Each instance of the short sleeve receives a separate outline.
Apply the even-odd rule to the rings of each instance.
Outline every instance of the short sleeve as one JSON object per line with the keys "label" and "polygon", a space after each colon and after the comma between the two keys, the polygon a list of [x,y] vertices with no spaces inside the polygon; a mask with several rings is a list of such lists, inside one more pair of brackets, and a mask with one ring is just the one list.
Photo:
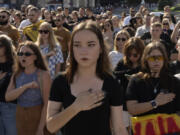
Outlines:
{"label": "short sleeve", "polygon": [[126,100],[137,100],[136,91],[137,88],[138,90],[136,83],[136,79],[138,78],[133,77],[135,78],[132,78],[129,82],[128,86],[127,87],[126,96]]}
{"label": "short sleeve", "polygon": [[54,80],[51,86],[50,95],[49,101],[50,100],[52,101],[63,102],[64,95],[64,91],[67,84],[65,80],[66,80],[65,76],[61,74],[57,76]]}
{"label": "short sleeve", "polygon": [[118,81],[115,77],[112,77],[105,81],[106,84],[104,89],[107,89],[108,94],[107,92],[108,95],[109,93],[109,101],[111,106],[118,106],[122,105],[124,100],[123,95],[123,89]]}

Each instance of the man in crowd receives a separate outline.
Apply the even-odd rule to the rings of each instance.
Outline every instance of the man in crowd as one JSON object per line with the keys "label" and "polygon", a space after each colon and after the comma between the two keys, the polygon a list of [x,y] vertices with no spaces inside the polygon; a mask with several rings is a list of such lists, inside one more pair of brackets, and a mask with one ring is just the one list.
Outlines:
{"label": "man in crowd", "polygon": [[66,58],[67,60],[68,54],[68,50],[69,46],[68,48],[70,42],[71,34],[69,30],[64,27],[63,28],[64,19],[65,21],[65,16],[61,14],[57,14],[56,17],[55,22],[56,26],[57,27],[52,30],[54,30],[54,34],[55,34],[62,48],[61,47],[62,51],[64,60],[64,64],[62,64],[62,68],[60,69],[65,70]]}
{"label": "man in crowd", "polygon": [[134,17],[136,12],[134,8],[130,8],[129,13],[131,14],[125,18],[124,21],[123,27],[124,26],[126,26],[130,24],[131,17],[132,19]]}
{"label": "man in crowd", "polygon": [[13,26],[10,24],[9,23],[10,14],[9,11],[5,10],[0,10],[0,31],[1,31],[5,34],[7,35],[12,39],[13,43],[13,44],[15,47],[16,49],[18,46],[18,45],[20,37],[18,30]]}

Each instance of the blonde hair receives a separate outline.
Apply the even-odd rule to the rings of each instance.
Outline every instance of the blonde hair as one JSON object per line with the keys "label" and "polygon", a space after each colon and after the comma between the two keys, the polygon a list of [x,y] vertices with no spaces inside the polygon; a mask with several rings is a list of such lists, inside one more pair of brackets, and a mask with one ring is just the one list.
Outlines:
{"label": "blonde hair", "polygon": [[125,30],[120,30],[122,31],[119,31],[116,35],[114,39],[114,50],[118,51],[117,50],[119,49],[117,43],[116,38],[117,40],[118,35],[122,34],[125,35],[127,41],[130,37],[129,33]]}
{"label": "blonde hair", "polygon": [[[47,22],[44,22],[40,25],[39,30],[42,26],[43,27],[47,30],[49,31],[49,34],[48,41],[51,52],[53,50],[55,50],[57,44],[57,40],[55,36],[51,25]],[[40,34],[38,34],[38,38],[37,39],[36,44],[39,46],[43,44],[43,39],[42,39]]]}

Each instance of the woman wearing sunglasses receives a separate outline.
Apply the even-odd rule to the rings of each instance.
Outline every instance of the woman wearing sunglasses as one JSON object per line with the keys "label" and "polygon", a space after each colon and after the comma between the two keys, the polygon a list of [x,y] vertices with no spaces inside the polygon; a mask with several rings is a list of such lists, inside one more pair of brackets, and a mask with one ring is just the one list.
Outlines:
{"label": "woman wearing sunglasses", "polygon": [[15,64],[15,60],[13,48],[12,41],[9,37],[3,34],[1,35],[0,36],[0,135],[17,135],[16,124],[16,103],[15,101],[11,102],[7,102],[5,99],[5,95],[8,85],[10,81],[11,76],[14,69],[13,66]]}
{"label": "woman wearing sunglasses", "polygon": [[70,63],[65,74],[61,74],[56,77],[52,85],[51,90],[50,98],[48,103],[47,120],[47,127],[51,133],[57,132],[60,128],[64,127],[64,131],[63,135],[112,135],[110,125],[110,117],[111,119],[111,126],[113,130],[113,135],[127,135],[127,132],[124,127],[122,120],[122,106],[121,88],[119,84],[115,78],[113,78],[110,68],[109,62],[102,34],[96,23],[91,21],[86,21],[88,22],[83,22],[77,25],[73,31],[72,36],[70,47]]}
{"label": "woman wearing sunglasses", "polygon": [[[134,37],[132,38],[131,38],[125,43],[124,50],[124,55],[123,59],[119,61],[115,69],[114,73],[121,83],[123,87],[124,91],[123,92],[123,96],[125,96],[126,91],[128,83],[132,75],[139,72],[140,70],[140,63],[144,48],[144,44],[142,40],[138,38]],[[126,127],[129,127],[129,115],[127,111],[126,105],[124,102],[123,108],[124,112],[123,113],[124,122]]]}
{"label": "woman wearing sunglasses", "polygon": [[44,61],[40,51],[37,45],[31,42],[24,42],[20,44],[17,55],[18,55],[18,61],[17,66],[9,84],[5,97],[7,101],[12,101],[17,99],[16,125],[18,131],[18,135],[46,135],[44,131],[46,115],[47,107],[47,103],[49,95],[51,80],[50,76]]}
{"label": "woman wearing sunglasses", "polygon": [[123,30],[122,30],[118,32],[115,37],[114,42],[114,48],[115,48],[113,52],[112,50],[109,54],[109,56],[113,69],[114,69],[119,61],[119,60],[123,58],[123,51],[125,42],[130,38],[129,33],[127,31]]}
{"label": "woman wearing sunglasses", "polygon": [[180,87],[180,83],[178,79],[173,76],[170,75],[168,71],[168,60],[165,48],[164,47],[160,42],[153,42],[149,44],[148,44],[145,49],[142,58],[142,72],[138,73],[135,77],[132,78],[128,86],[126,95],[128,112],[129,111],[133,116],[142,116],[150,114],[165,113],[175,113],[180,110],[180,90],[179,92]]}
{"label": "woman wearing sunglasses", "polygon": [[171,37],[172,31],[170,28],[170,24],[169,19],[165,18],[162,20],[162,26],[163,32],[169,36],[170,37]]}
{"label": "woman wearing sunglasses", "polygon": [[53,79],[60,70],[61,66],[61,63],[63,63],[63,56],[62,54],[60,44],[59,46],[57,41],[56,41],[54,33],[52,27],[49,23],[45,22],[44,22],[40,25],[39,32],[39,33],[36,44],[38,45],[42,53],[45,58],[49,68],[51,77]]}

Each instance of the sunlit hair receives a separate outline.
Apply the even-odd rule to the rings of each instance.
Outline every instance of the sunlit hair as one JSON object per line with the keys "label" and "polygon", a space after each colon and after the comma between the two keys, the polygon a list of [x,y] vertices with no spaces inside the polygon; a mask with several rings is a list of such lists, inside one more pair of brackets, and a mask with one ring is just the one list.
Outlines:
{"label": "sunlit hair", "polygon": [[[104,23],[104,25],[107,21],[111,26],[109,27],[111,27],[111,31],[114,31],[114,29],[112,21],[110,19],[106,19]],[[105,25],[104,26],[104,32],[106,32],[107,31]]]}
{"label": "sunlit hair", "polygon": [[[18,52],[20,51],[22,47],[26,47],[32,50],[33,52],[36,56],[36,60],[34,62],[35,67],[42,70],[46,70],[46,71],[48,70],[47,66],[45,62],[38,46],[34,43],[30,41],[25,41],[27,42],[22,42],[19,46],[17,52]],[[17,66],[15,70],[15,76],[19,75],[19,73],[23,72],[25,68],[22,66],[18,58],[17,61]]]}
{"label": "sunlit hair", "polygon": [[153,50],[158,50],[160,51],[162,55],[164,60],[164,64],[161,70],[160,75],[161,76],[162,74],[166,74],[166,71],[168,71],[168,59],[165,47],[164,46],[161,42],[152,42],[150,43],[145,47],[144,52],[142,56],[141,63],[143,74],[144,72],[143,78],[147,78],[150,77],[150,73],[151,74],[147,59],[148,59],[148,58],[150,54]]}
{"label": "sunlit hair", "polygon": [[127,41],[130,37],[129,33],[127,31],[123,30],[122,30],[118,32],[115,37],[114,42],[114,47],[116,48],[113,48],[117,51],[119,48],[117,44],[117,40],[116,40],[119,35],[124,35],[126,38]]}
{"label": "sunlit hair", "polygon": [[97,62],[96,69],[96,74],[99,78],[104,79],[105,77],[106,76],[112,74],[111,68],[109,60],[107,53],[107,52],[103,38],[103,37],[102,33],[98,27],[97,23],[91,21],[87,21],[79,24],[75,27],[72,33],[72,35],[70,45],[70,56],[69,61],[70,63],[66,70],[67,78],[70,84],[71,83],[73,82],[73,78],[76,72],[77,72],[78,64],[74,56],[73,47],[74,36],[79,32],[85,30],[87,30],[93,32],[97,37],[97,38],[99,41],[101,51]]}
{"label": "sunlit hair", "polygon": [[12,65],[12,70],[13,72],[16,63],[16,59],[15,50],[14,51],[15,47],[13,50],[13,46],[11,38],[4,34],[3,34],[1,35],[0,36],[0,44],[3,45],[5,52],[6,62],[13,64]]}
{"label": "sunlit hair", "polygon": [[153,23],[151,25],[151,29],[153,27],[157,27],[162,28],[162,24],[158,22]]}
{"label": "sunlit hair", "polygon": [[123,53],[124,51],[124,56],[123,60],[124,64],[128,66],[129,67],[131,67],[133,64],[129,58],[130,55],[133,49],[135,49],[136,52],[138,52],[136,53],[140,55],[138,60],[139,66],[141,61],[142,60],[140,60],[142,56],[143,52],[145,46],[143,41],[139,38],[135,37],[131,37],[125,44],[124,47],[124,49]]}
{"label": "sunlit hair", "polygon": [[[165,18],[162,20],[162,25],[164,22],[167,22],[169,27],[170,26],[170,22],[169,19]],[[162,26],[163,26],[163,25]]]}
{"label": "sunlit hair", "polygon": [[[49,44],[50,50],[55,50],[56,44],[57,46],[57,41],[54,34],[51,24],[47,23],[49,22],[44,22],[40,25],[39,29],[43,28],[43,30],[48,30],[49,32],[48,40]],[[43,44],[43,39],[41,38],[41,34],[38,34],[38,38],[37,39],[36,44],[39,46]]]}

